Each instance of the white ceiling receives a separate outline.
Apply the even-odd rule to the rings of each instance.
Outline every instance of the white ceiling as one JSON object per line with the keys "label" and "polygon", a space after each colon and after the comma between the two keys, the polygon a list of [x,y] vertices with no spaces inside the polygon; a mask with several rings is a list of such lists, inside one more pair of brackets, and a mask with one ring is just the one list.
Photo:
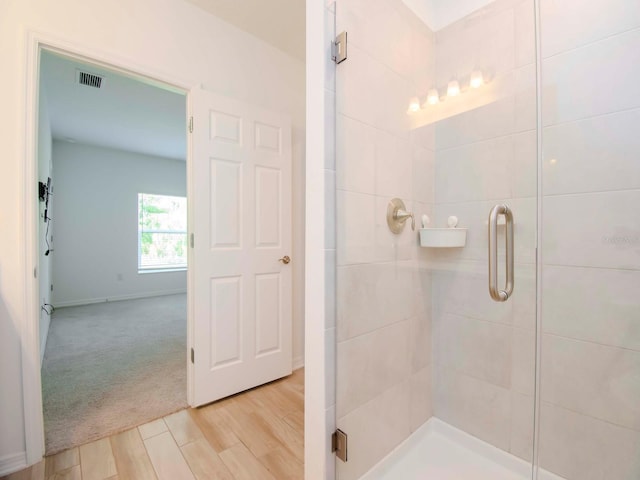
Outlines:
{"label": "white ceiling", "polygon": [[491,3],[496,0],[402,0],[424,23],[428,25],[431,30],[435,32],[441,29],[479,9]]}
{"label": "white ceiling", "polygon": [[281,50],[301,60],[305,60],[305,0],[187,0],[227,22],[259,38]]}
{"label": "white ceiling", "polygon": [[[41,85],[48,108],[53,138],[130,151],[155,156],[185,160],[186,156],[186,96],[153,86],[136,79],[107,70],[79,63],[64,57],[44,51],[41,60]],[[99,89],[78,84],[76,78],[77,69],[104,76],[103,86]]]}

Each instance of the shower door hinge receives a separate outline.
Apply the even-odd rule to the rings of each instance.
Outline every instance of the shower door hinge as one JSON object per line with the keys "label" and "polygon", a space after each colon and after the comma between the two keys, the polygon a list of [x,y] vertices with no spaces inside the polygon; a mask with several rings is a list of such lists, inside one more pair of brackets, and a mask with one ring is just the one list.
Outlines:
{"label": "shower door hinge", "polygon": [[193,133],[193,117],[192,115],[189,119],[189,123],[188,128],[190,133]]}
{"label": "shower door hinge", "polygon": [[191,356],[191,363],[194,364],[194,359],[195,357],[194,353],[194,349],[192,347],[190,352]]}
{"label": "shower door hinge", "polygon": [[192,234],[194,233],[190,234],[190,244],[191,248],[194,248],[194,234]]}
{"label": "shower door hinge", "polygon": [[332,442],[331,440],[332,448],[332,452],[335,452],[336,456],[343,461],[347,463],[347,442],[348,438],[346,433],[337,428],[336,430],[332,435]]}
{"label": "shower door hinge", "polygon": [[345,31],[338,34],[333,44],[332,57],[333,61],[337,64],[341,63],[347,59],[347,32]]}

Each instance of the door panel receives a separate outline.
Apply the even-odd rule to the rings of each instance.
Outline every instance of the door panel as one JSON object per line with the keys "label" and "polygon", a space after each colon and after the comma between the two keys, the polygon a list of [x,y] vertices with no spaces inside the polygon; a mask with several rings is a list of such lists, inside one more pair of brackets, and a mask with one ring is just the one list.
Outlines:
{"label": "door panel", "polygon": [[193,92],[194,131],[192,140],[194,160],[193,175],[194,201],[193,210],[195,242],[193,250],[195,311],[193,342],[195,353],[194,378],[194,405],[201,405],[282,377],[291,373],[292,359],[291,267],[278,260],[286,255],[291,255],[291,132],[290,119],[285,115],[263,109],[198,89]]}

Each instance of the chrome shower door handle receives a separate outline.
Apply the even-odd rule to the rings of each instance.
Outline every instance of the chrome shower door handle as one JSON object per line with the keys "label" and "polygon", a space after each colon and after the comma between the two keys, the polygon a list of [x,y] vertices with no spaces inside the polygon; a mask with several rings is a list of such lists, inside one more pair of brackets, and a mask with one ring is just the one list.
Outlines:
{"label": "chrome shower door handle", "polygon": [[[507,205],[499,204],[492,208],[489,216],[488,229],[488,235],[489,247],[488,256],[489,286],[489,292],[492,299],[498,302],[503,302],[509,299],[512,294],[514,286],[514,244],[513,213]],[[506,259],[506,284],[504,290],[499,290],[497,286],[498,254],[498,245],[497,236],[499,215],[504,215],[505,219],[506,239],[505,247]]]}

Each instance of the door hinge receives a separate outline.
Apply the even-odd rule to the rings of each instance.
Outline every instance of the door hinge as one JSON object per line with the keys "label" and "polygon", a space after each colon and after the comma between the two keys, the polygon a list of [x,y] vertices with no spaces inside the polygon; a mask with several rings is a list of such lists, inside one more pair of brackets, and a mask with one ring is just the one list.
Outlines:
{"label": "door hinge", "polygon": [[333,44],[332,52],[332,57],[333,61],[337,64],[341,63],[347,59],[347,32],[345,31],[338,34]]}
{"label": "door hinge", "polygon": [[194,234],[192,234],[194,233],[190,234],[190,247],[193,248],[194,248]]}
{"label": "door hinge", "polygon": [[189,132],[192,133],[193,133],[193,117],[192,115],[189,119],[189,126],[188,124]]}
{"label": "door hinge", "polygon": [[195,356],[194,354],[194,350],[195,349],[191,348],[191,362],[193,365]]}
{"label": "door hinge", "polygon": [[335,429],[337,430],[332,434],[332,442],[331,440],[332,448],[332,452],[334,452],[338,458],[347,463],[347,441],[348,439],[347,434],[339,429]]}
{"label": "door hinge", "polygon": [[34,278],[37,278],[37,268],[34,268],[33,272]]}

